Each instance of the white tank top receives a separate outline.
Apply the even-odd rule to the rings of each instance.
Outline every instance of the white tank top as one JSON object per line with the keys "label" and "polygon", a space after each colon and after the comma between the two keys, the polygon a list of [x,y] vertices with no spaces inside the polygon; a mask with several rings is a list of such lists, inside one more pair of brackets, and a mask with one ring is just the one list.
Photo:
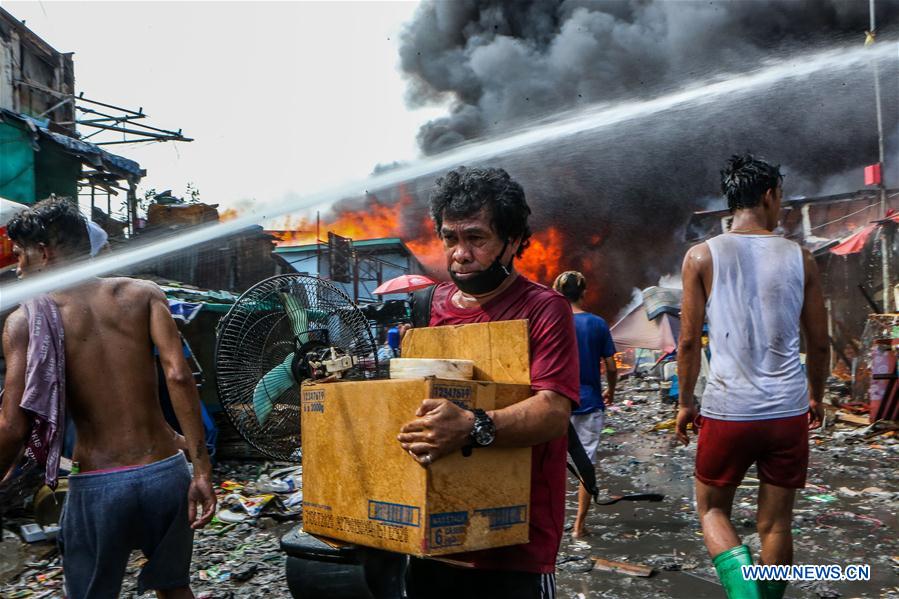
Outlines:
{"label": "white tank top", "polygon": [[710,296],[706,305],[711,355],[709,379],[701,400],[701,414],[711,418],[736,421],[759,420],[788,417],[806,413],[809,407],[807,380],[800,361],[800,316],[804,300],[804,271],[802,251],[799,244],[775,235],[724,234],[708,240],[714,272]]}

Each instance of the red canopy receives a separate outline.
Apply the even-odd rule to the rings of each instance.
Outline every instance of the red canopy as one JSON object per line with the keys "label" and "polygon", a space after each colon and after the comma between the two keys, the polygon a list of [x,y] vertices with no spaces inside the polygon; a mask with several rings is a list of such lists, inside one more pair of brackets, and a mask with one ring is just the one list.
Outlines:
{"label": "red canopy", "polygon": [[[860,252],[864,247],[872,234],[882,221],[877,221],[865,226],[851,235],[835,246],[829,249],[831,252],[838,255],[847,255]],[[891,220],[899,223],[899,214],[890,208],[886,215],[886,220]]]}
{"label": "red canopy", "polygon": [[414,274],[412,275],[403,275],[387,281],[376,288],[373,293],[379,295],[401,293],[409,293],[418,290],[423,289],[436,284],[436,282],[428,277],[421,275]]}

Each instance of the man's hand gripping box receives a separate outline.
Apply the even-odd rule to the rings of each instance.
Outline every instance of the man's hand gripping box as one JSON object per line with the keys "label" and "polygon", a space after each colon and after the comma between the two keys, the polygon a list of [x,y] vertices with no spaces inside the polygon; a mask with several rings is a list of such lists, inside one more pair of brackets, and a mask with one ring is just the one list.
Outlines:
{"label": "man's hand gripping box", "polygon": [[491,382],[423,378],[306,385],[301,388],[304,491],[303,525],[306,532],[356,544],[419,556],[441,555],[528,542],[531,448],[495,448],[475,449],[469,458],[459,452],[445,457],[424,468],[403,450],[396,438],[402,425],[411,420],[425,398],[444,398],[466,408],[499,409],[530,397],[530,385]]}

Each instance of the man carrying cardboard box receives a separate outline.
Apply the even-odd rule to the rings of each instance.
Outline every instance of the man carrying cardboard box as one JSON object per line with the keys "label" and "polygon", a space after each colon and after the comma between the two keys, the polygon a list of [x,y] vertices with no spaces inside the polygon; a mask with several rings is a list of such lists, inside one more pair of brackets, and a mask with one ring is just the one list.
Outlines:
{"label": "man carrying cardboard box", "polygon": [[438,180],[429,208],[443,246],[452,283],[443,283],[434,290],[429,325],[436,326],[528,319],[532,397],[506,408],[492,411],[468,411],[445,399],[425,399],[412,421],[403,426],[397,440],[424,467],[453,452],[490,451],[490,447],[533,447],[529,543],[455,555],[452,559],[471,567],[460,567],[433,560],[411,559],[407,578],[409,599],[449,597],[538,599],[555,597],[555,562],[563,530],[566,476],[567,429],[572,405],[579,402],[579,377],[576,339],[570,306],[563,296],[516,273],[513,262],[527,248],[531,232],[527,222],[530,212],[522,187],[503,170],[459,167]]}

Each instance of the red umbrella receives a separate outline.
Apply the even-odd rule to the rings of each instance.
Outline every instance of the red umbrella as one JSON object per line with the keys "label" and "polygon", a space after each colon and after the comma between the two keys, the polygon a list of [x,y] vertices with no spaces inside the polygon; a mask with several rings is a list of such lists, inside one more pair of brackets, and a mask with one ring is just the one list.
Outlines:
{"label": "red umbrella", "polygon": [[402,275],[387,281],[376,288],[373,293],[379,295],[401,293],[408,293],[428,287],[437,284],[435,281],[426,276],[414,274],[412,275]]}

